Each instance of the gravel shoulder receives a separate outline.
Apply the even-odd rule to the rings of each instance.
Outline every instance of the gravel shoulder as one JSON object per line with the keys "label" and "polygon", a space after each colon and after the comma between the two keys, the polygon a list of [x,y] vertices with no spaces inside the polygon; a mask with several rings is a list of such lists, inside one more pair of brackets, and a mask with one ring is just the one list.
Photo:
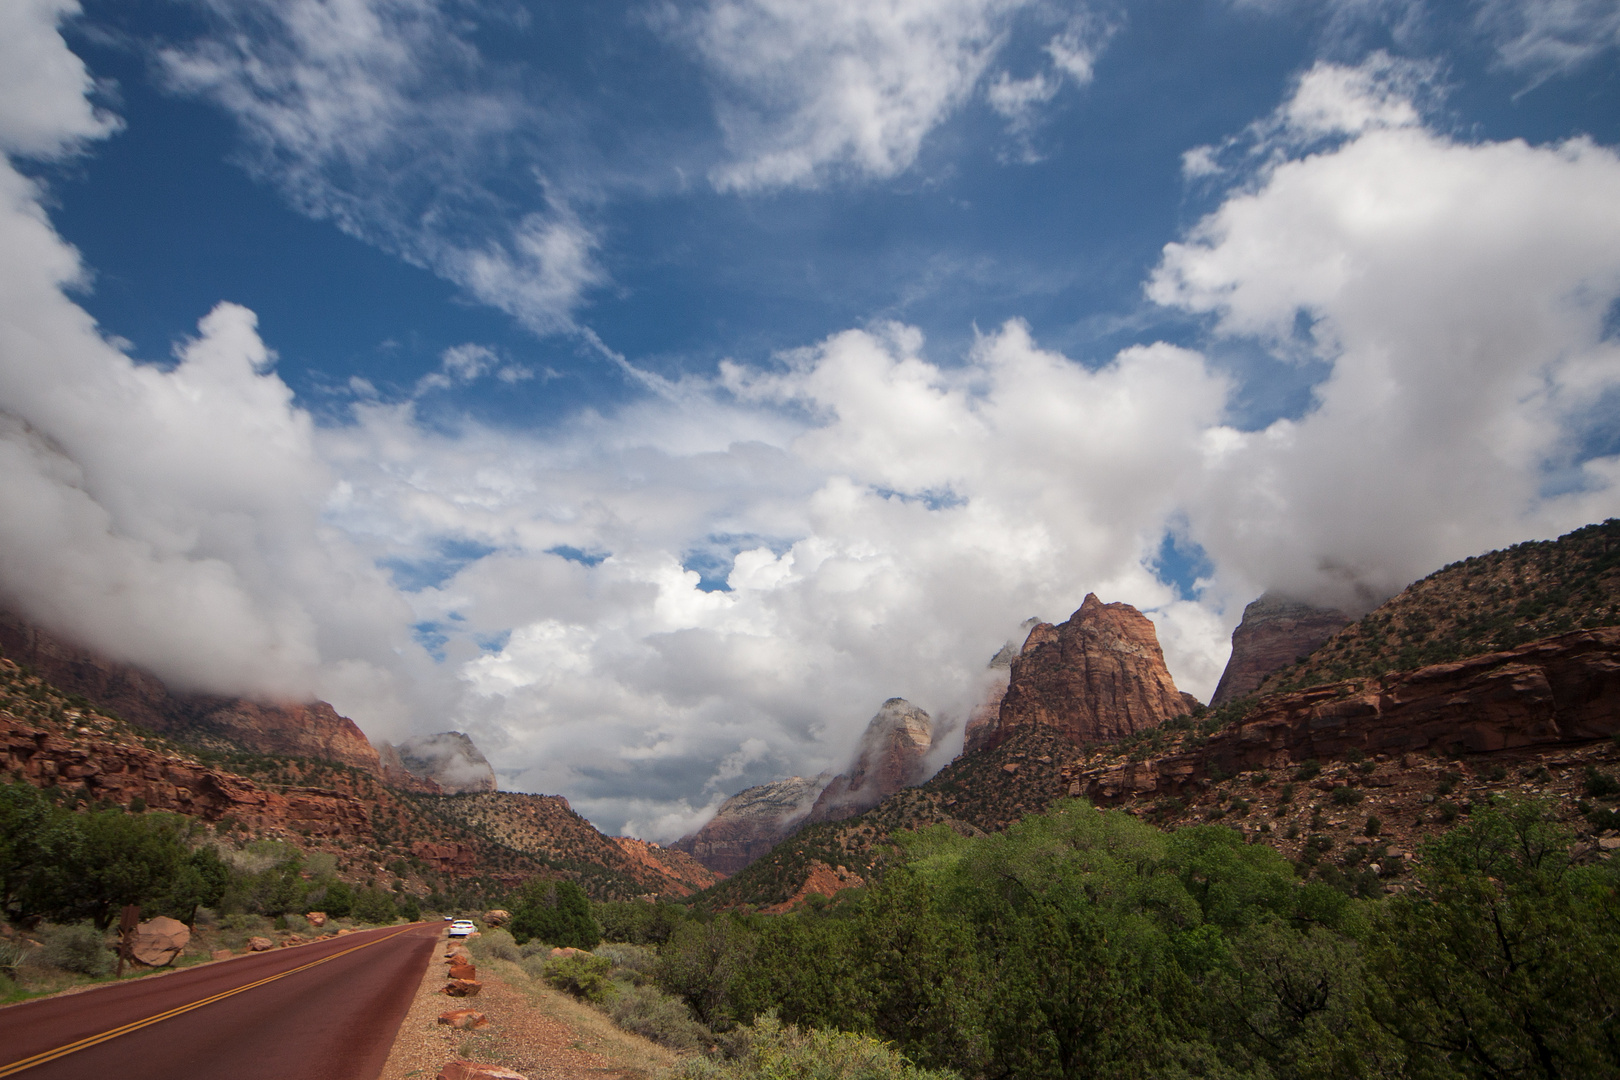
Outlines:
{"label": "gravel shoulder", "polygon": [[[518,965],[502,960],[477,964],[482,990],[473,998],[453,999],[440,992],[445,983],[444,942],[441,938],[378,1080],[433,1080],[440,1066],[455,1059],[497,1064],[533,1080],[646,1080],[678,1060],[676,1053],[617,1027],[608,1017],[587,1005],[529,978]],[[473,1031],[459,1031],[438,1023],[439,1014],[467,1006],[487,1015],[489,1025]]]}

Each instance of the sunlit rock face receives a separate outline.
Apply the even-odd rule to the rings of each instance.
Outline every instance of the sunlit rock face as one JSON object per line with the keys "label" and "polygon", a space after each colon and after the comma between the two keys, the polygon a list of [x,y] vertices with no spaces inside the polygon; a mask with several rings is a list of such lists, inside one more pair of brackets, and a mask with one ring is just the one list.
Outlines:
{"label": "sunlit rock face", "polygon": [[1282,595],[1268,592],[1246,606],[1242,620],[1233,632],[1231,656],[1210,702],[1213,707],[1254,693],[1268,675],[1287,667],[1316,649],[1341,629],[1353,621],[1351,616],[1337,609],[1317,607]]}
{"label": "sunlit rock face", "polygon": [[722,804],[713,818],[698,830],[671,845],[675,849],[686,852],[704,866],[718,873],[733,874],[764,854],[804,822],[827,780],[825,775],[815,778],[792,777],[747,789],[732,796]]}
{"label": "sunlit rock face", "polygon": [[934,725],[928,713],[901,698],[887,700],[869,723],[849,770],[835,777],[820,794],[809,816],[809,821],[840,820],[857,815],[875,806],[889,795],[927,779],[927,757],[933,743]]}
{"label": "sunlit rock face", "polygon": [[411,738],[387,748],[383,753],[385,764],[391,764],[396,757],[400,767],[414,777],[433,782],[445,794],[460,794],[497,791],[498,785],[493,768],[466,734],[452,731]]}
{"label": "sunlit rock face", "polygon": [[1152,622],[1128,603],[1103,604],[1094,594],[1088,594],[1080,608],[1063,625],[1039,624],[1032,629],[1018,657],[1012,660],[1009,683],[994,731],[982,742],[990,748],[1001,744],[1023,726],[1052,727],[1076,745],[1112,739],[1145,730],[1191,711],[1197,700],[1177,690],[1165,664]]}

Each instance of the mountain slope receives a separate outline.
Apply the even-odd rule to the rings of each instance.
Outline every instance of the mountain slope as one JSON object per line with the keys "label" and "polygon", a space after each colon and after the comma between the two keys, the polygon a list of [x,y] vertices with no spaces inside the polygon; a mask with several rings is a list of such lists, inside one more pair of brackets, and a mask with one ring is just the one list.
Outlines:
{"label": "mountain slope", "polygon": [[1511,648],[1524,643],[1573,630],[1620,625],[1620,519],[1612,519],[1570,532],[1554,541],[1531,541],[1453,563],[1415,583],[1356,622],[1331,637],[1303,661],[1271,674],[1260,686],[1259,693],[1288,691],[1345,679],[1369,677]]}

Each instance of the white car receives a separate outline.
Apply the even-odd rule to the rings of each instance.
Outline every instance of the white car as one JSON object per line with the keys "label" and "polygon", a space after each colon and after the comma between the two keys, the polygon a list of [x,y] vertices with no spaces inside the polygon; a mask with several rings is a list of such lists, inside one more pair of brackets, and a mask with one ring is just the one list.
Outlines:
{"label": "white car", "polygon": [[476,927],[472,922],[465,920],[456,920],[451,923],[447,933],[451,937],[466,937],[476,933]]}

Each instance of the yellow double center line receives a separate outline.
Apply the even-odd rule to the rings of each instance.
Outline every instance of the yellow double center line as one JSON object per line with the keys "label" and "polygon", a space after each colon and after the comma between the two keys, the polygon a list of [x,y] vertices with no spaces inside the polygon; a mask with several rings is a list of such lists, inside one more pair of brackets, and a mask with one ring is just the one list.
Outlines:
{"label": "yellow double center line", "polygon": [[378,937],[300,966],[199,1000],[14,1062],[0,1068],[1,1079],[177,1016],[312,968],[396,937],[419,927],[411,926],[390,934]]}

